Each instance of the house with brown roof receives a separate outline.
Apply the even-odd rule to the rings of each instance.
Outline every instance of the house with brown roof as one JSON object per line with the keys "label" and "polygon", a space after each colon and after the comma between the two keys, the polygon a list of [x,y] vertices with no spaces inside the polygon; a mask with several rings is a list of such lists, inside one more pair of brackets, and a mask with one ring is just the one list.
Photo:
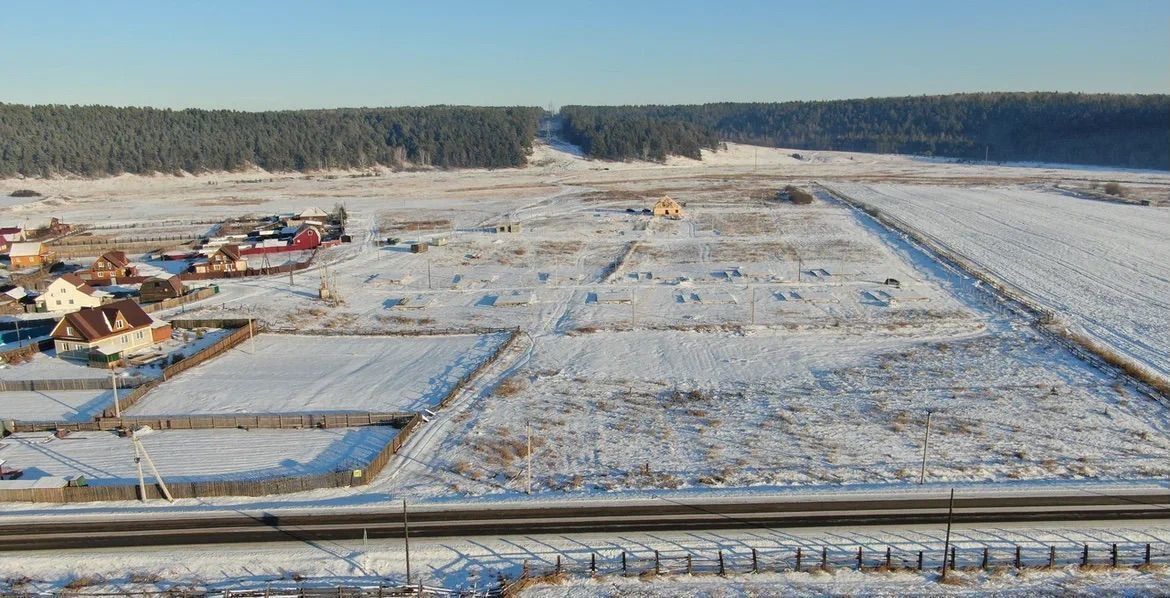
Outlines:
{"label": "house with brown roof", "polygon": [[12,243],[24,241],[25,237],[23,230],[19,227],[0,227],[0,253],[7,254],[11,248]]}
{"label": "house with brown roof", "polygon": [[143,282],[140,288],[140,300],[143,302],[157,302],[180,297],[184,295],[186,290],[182,282],[178,276],[171,276],[167,277],[152,277]]}
{"label": "house with brown roof", "polygon": [[40,242],[13,242],[10,247],[9,253],[12,269],[19,269],[31,267],[36,267],[52,263],[55,258],[55,254],[44,244]]}
{"label": "house with brown roof", "polygon": [[62,276],[51,282],[48,286],[35,300],[36,310],[40,312],[49,312],[64,313],[76,311],[85,307],[96,307],[110,300],[112,296],[106,292],[95,289],[75,274],[71,273]]}
{"label": "house with brown roof", "polygon": [[87,272],[83,274],[84,279],[91,280],[109,281],[139,276],[137,266],[132,265],[129,259],[123,251],[109,251],[98,258]]}
{"label": "house with brown roof", "polygon": [[87,359],[92,363],[107,365],[116,363],[130,353],[151,347],[169,338],[171,334],[171,326],[164,322],[158,322],[148,314],[134,300],[126,299],[96,307],[86,308],[66,315],[51,332],[58,357]]}
{"label": "house with brown roof", "polygon": [[228,244],[220,247],[208,257],[208,261],[194,264],[192,268],[194,272],[199,273],[215,272],[220,273],[243,271],[247,270],[247,261],[243,258],[238,244]]}

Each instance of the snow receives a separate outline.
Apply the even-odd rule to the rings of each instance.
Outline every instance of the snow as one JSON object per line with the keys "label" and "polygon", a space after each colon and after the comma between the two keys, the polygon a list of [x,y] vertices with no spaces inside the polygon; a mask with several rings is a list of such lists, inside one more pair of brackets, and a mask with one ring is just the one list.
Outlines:
{"label": "snow", "polygon": [[[0,421],[14,420],[35,421],[64,421],[73,422],[90,421],[101,413],[103,409],[112,406],[113,390],[41,390],[31,391],[0,392]],[[120,395],[123,396],[130,391],[120,390]]]}
{"label": "snow", "polygon": [[280,334],[260,334],[228,353],[188,371],[156,388],[128,413],[132,415],[162,415],[272,413],[387,412],[417,410],[435,405],[463,375],[475,368],[505,338],[503,334],[483,335],[382,337],[378,336],[304,336]]}
{"label": "snow", "polygon": [[[405,580],[405,556],[401,539],[357,539],[322,542],[218,545],[140,549],[65,550],[6,553],[4,579],[0,579],[0,591],[11,591],[11,585],[26,577],[22,591],[59,591],[78,578],[91,580],[81,592],[150,593],[173,587],[202,587],[210,590],[295,588],[298,583],[317,588],[341,585],[376,587],[379,583],[396,584]],[[879,555],[888,546],[901,551],[926,551],[928,564],[937,564],[945,540],[943,526],[927,526],[722,530],[648,533],[503,536],[411,539],[411,567],[416,581],[453,588],[491,587],[501,574],[517,577],[525,563],[537,570],[552,568],[559,555],[564,563],[584,567],[595,552],[603,563],[612,563],[624,550],[638,567],[648,565],[655,551],[676,562],[686,554],[710,560],[719,550],[739,564],[750,558],[752,547],[766,558],[799,547],[816,556],[824,546],[839,554],[863,548],[870,554]],[[1127,569],[1095,571],[1068,567],[1051,570],[978,574],[955,572],[964,583],[941,586],[935,572],[861,573],[842,568],[830,573],[733,573],[726,578],[709,575],[673,575],[648,578],[605,575],[593,579],[577,572],[560,586],[535,586],[525,596],[617,596],[860,595],[960,595],[1158,594],[1170,581],[1165,569],[1142,571]],[[990,547],[999,561],[1009,557],[1014,542],[1036,550],[1055,545],[1065,556],[1089,542],[1095,561],[1101,561],[1110,542],[1154,542],[1160,559],[1170,531],[1165,524],[1145,521],[1035,525],[955,525],[950,539],[960,550],[975,551]]]}
{"label": "snow", "polygon": [[[396,429],[384,426],[356,428],[285,430],[240,430],[236,429],[155,431],[140,438],[164,478],[172,482],[210,480],[247,480],[322,473],[353,468],[369,461],[398,433]],[[84,475],[91,485],[120,485],[137,483],[132,442],[111,432],[75,432],[63,438],[56,438],[50,433],[17,433],[0,441],[0,455],[9,467],[25,470],[21,480],[33,480],[46,477]]]}
{"label": "snow", "polygon": [[1050,192],[1016,188],[966,188],[837,184],[833,187],[910,224],[1025,293],[1038,304],[1057,313],[1057,317],[1085,331],[1129,357],[1151,367],[1162,376],[1170,379],[1170,210],[1081,199]]}

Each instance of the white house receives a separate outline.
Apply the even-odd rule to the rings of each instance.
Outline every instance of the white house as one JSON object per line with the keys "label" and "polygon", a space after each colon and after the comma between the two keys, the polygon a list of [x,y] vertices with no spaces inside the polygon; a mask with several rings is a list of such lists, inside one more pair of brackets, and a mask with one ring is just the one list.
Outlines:
{"label": "white house", "polygon": [[35,299],[36,308],[38,312],[70,313],[86,307],[97,307],[113,297],[110,294],[92,287],[76,275],[71,273],[64,275],[50,283],[44,292]]}

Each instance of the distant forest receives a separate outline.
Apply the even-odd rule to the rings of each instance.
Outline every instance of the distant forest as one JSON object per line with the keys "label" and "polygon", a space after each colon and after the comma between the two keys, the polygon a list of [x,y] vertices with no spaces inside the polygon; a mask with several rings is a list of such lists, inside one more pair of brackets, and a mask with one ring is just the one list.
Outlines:
{"label": "distant forest", "polygon": [[1075,94],[1071,93],[982,93],[976,94],[783,103],[719,103],[698,105],[589,107],[568,105],[561,110],[565,135],[592,157],[613,160],[639,159],[662,160],[666,155],[698,156],[700,150],[727,141],[788,148],[908,154],[997,161],[1034,161],[1170,169],[1170,95]]}
{"label": "distant forest", "polygon": [[360,168],[374,165],[399,166],[407,163],[445,168],[483,167],[494,168],[525,165],[543,110],[535,107],[494,108],[443,106],[408,108],[347,109],[254,112],[219,110],[177,110],[91,106],[32,106],[0,104],[0,177],[64,175],[101,176],[128,173],[230,171],[252,166],[274,171],[299,171],[329,168]]}

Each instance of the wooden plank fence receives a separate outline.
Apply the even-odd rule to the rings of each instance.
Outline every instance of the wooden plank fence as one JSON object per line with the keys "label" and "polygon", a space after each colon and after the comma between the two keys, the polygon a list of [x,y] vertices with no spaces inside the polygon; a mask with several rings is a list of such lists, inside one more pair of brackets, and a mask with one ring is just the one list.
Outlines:
{"label": "wooden plank fence", "polygon": [[243,271],[231,272],[206,272],[202,273],[186,272],[179,274],[180,280],[203,280],[239,278],[258,276],[267,276],[304,270],[312,264],[318,254],[316,249],[305,261],[274,266],[257,268],[250,267]]}
{"label": "wooden plank fence", "polygon": [[[112,380],[108,377],[100,378],[58,379],[24,380],[0,380],[0,392],[64,391],[69,390],[101,390],[112,389]],[[134,388],[145,384],[149,379],[139,377],[119,378],[118,388]]]}
{"label": "wooden plank fence", "polygon": [[385,425],[403,428],[415,414],[413,412],[364,413],[363,412],[318,414],[306,413],[269,413],[242,415],[220,415],[142,416],[104,417],[89,421],[76,422],[19,420],[11,423],[13,433],[63,430],[68,431],[101,431],[148,426],[156,430],[243,429],[288,429],[364,427]]}
{"label": "wooden plank fence", "polygon": [[[421,416],[415,413],[394,438],[383,447],[371,460],[352,469],[299,476],[283,476],[257,480],[207,480],[187,482],[166,482],[173,498],[198,498],[218,496],[261,496],[292,493],[312,490],[350,487],[368,484],[379,474],[393,456],[422,423]],[[68,503],[101,501],[162,500],[161,488],[155,482],[146,487],[146,497],[141,497],[137,485],[120,485],[0,490],[0,502],[35,502]]]}
{"label": "wooden plank fence", "polygon": [[509,330],[510,334],[505,341],[493,349],[492,353],[472,370],[463,375],[438,403],[438,409],[447,408],[467,386],[481,373],[496,362],[503,353],[514,344],[521,333],[519,328]]}
{"label": "wooden plank fence", "polygon": [[191,292],[179,297],[151,303],[141,304],[142,309],[147,313],[152,313],[180,306],[212,297],[218,293],[218,287],[206,287]]}

